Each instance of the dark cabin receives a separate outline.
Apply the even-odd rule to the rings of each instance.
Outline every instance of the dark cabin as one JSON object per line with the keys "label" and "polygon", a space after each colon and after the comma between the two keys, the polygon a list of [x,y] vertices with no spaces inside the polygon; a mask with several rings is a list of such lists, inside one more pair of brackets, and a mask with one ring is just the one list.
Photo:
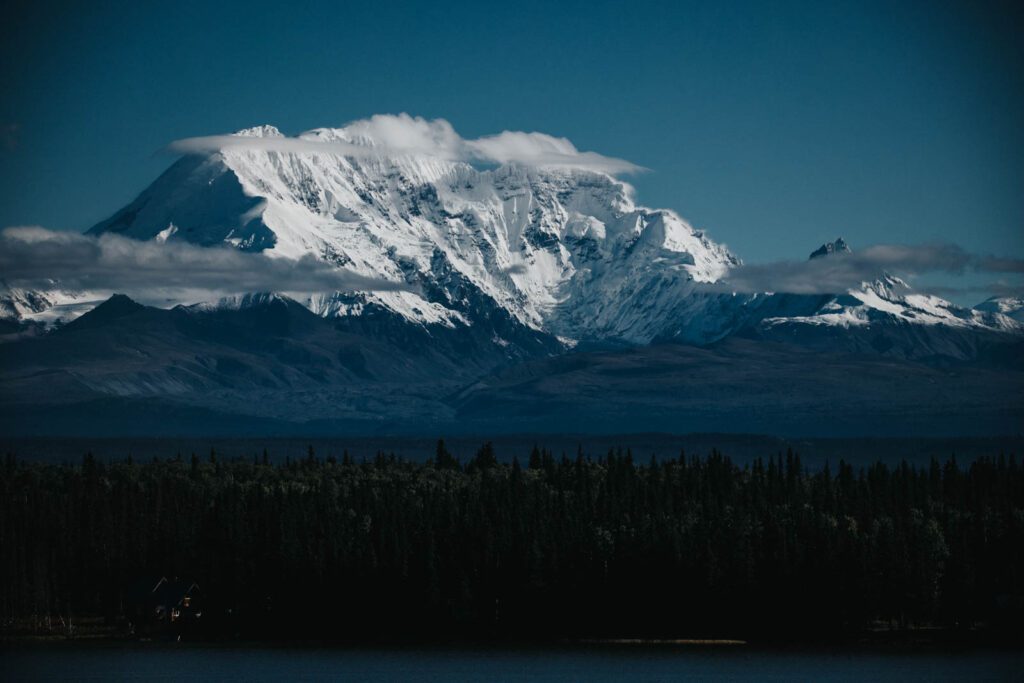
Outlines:
{"label": "dark cabin", "polygon": [[199,620],[202,615],[202,592],[196,582],[177,578],[170,580],[164,576],[154,578],[141,579],[129,590],[126,597],[125,611],[131,632],[143,634],[164,633],[179,634]]}

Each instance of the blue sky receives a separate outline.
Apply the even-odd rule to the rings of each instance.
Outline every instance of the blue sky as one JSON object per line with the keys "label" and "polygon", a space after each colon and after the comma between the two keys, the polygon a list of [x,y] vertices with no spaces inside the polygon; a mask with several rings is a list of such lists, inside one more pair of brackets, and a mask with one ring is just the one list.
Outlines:
{"label": "blue sky", "polygon": [[609,3],[362,2],[358,3],[83,3],[76,5],[6,2],[0,37],[0,226],[26,223],[79,231],[108,216],[132,198],[174,160],[160,149],[173,140],[272,122],[288,134],[386,112],[445,118],[466,138],[516,129],[568,137],[579,148],[629,160],[652,170],[630,178],[643,204],[674,209],[751,263],[804,256],[823,241],[841,235],[854,245],[952,241],[974,252],[1024,257],[1024,52],[1020,11],[1011,3],[926,2],[726,3],[719,2]]}

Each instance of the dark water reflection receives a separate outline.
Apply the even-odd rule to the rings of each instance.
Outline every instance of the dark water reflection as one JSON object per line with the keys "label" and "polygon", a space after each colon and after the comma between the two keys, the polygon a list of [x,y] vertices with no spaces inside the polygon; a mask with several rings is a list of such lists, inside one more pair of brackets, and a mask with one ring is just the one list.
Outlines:
{"label": "dark water reflection", "polygon": [[705,649],[669,648],[479,649],[343,649],[211,648],[203,647],[42,647],[0,651],[3,680],[192,681],[253,681],[276,680],[331,681],[684,681],[1007,681],[1024,679],[1024,654],[1004,651],[955,653],[770,652],[736,648]]}

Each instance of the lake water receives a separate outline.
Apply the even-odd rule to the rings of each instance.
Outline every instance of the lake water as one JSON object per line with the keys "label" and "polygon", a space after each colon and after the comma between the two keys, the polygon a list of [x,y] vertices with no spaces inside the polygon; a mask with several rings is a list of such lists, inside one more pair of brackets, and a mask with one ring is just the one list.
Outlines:
{"label": "lake water", "polygon": [[189,681],[258,681],[273,680],[332,681],[616,681],[620,680],[663,681],[1024,681],[1024,654],[1011,652],[927,653],[896,654],[892,653],[767,652],[735,648],[705,649],[669,648],[622,648],[495,650],[440,649],[418,650],[371,650],[261,649],[160,646],[105,648],[43,647],[0,650],[0,677],[4,680]]}

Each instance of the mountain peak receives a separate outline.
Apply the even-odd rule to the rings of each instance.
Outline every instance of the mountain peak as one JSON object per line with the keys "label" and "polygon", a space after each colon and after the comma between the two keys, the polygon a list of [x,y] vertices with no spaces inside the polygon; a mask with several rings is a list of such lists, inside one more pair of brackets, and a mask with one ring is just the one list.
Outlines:
{"label": "mountain peak", "polygon": [[143,305],[138,303],[128,296],[120,293],[115,293],[102,303],[93,309],[93,313],[102,312],[105,316],[112,317],[119,317],[145,308]]}
{"label": "mountain peak", "polygon": [[66,325],[66,328],[81,329],[104,325],[111,321],[130,316],[148,308],[123,294],[115,293],[108,299]]}
{"label": "mountain peak", "polygon": [[1024,298],[1016,297],[994,296],[973,307],[974,310],[986,313],[998,313],[1009,317],[1020,322],[1024,322]]}
{"label": "mountain peak", "polygon": [[827,242],[821,245],[820,247],[810,254],[809,259],[813,259],[839,253],[851,253],[851,249],[841,236],[833,242]]}
{"label": "mountain peak", "polygon": [[221,298],[215,302],[203,302],[181,307],[188,311],[206,312],[220,310],[243,310],[263,307],[271,305],[277,302],[288,303],[295,303],[291,299],[273,292],[255,292],[245,294],[226,296]]}

